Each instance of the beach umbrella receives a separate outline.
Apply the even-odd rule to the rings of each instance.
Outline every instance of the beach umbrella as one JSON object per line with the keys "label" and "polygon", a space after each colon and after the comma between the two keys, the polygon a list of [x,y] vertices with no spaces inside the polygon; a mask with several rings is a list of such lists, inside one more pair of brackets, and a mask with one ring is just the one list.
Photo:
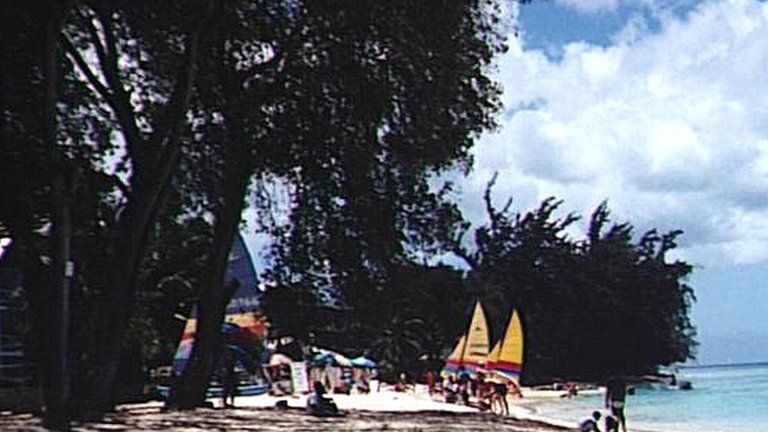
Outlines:
{"label": "beach umbrella", "polygon": [[342,367],[351,367],[353,366],[350,360],[346,357],[336,352],[329,350],[320,348],[316,350],[316,352],[311,359],[312,362],[322,364],[329,364]]}
{"label": "beach umbrella", "polygon": [[360,368],[368,368],[370,369],[379,367],[377,363],[371,359],[362,356],[349,360],[352,366]]}
{"label": "beach umbrella", "polygon": [[226,322],[222,324],[221,331],[227,344],[239,346],[248,349],[256,348],[262,346],[262,340],[261,336],[253,332],[249,329],[238,325],[238,324],[230,322]]}
{"label": "beach umbrella", "polygon": [[338,353],[333,353],[333,358],[334,362],[337,366],[344,367],[351,367],[353,366],[349,358],[346,357]]}
{"label": "beach umbrella", "polygon": [[324,365],[333,363],[333,359],[332,356],[326,353],[314,353],[310,359],[311,362],[316,364],[320,364]]}

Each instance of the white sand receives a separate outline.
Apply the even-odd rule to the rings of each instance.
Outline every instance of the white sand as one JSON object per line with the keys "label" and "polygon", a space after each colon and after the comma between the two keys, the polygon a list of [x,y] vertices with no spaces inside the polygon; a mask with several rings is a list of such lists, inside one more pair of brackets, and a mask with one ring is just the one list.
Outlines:
{"label": "white sand", "polygon": [[[409,393],[384,391],[376,393],[346,395],[348,394],[336,394],[326,395],[332,398],[341,410],[383,411],[388,412],[440,411],[461,413],[478,412],[475,408],[460,405],[443,403],[429,399],[428,395]],[[276,401],[286,400],[291,408],[305,408],[307,396],[285,396],[281,397],[261,395],[262,396],[241,396],[236,398],[236,405],[246,407],[270,408],[275,406]],[[215,406],[220,407],[221,399],[214,401]]]}
{"label": "white sand", "polygon": [[[429,411],[459,413],[478,413],[478,409],[462,405],[441,402],[434,400],[425,392],[404,392],[383,391],[366,394],[333,394],[327,396],[331,396],[341,411],[353,410],[379,412],[410,412]],[[574,424],[540,416],[535,413],[536,405],[554,397],[550,392],[531,392],[523,400],[509,398],[510,417],[519,420],[532,420],[561,427],[572,428]],[[305,408],[307,396],[275,396],[261,395],[259,396],[239,396],[236,400],[237,407],[273,408],[278,401],[286,400],[290,408]],[[211,400],[216,407],[221,407],[221,399]]]}
{"label": "white sand", "polygon": [[[237,408],[227,409],[199,409],[191,411],[164,411],[162,401],[123,405],[100,422],[74,425],[73,432],[102,432],[106,431],[125,432],[142,430],[190,432],[218,430],[265,432],[290,430],[313,431],[337,430],[346,431],[375,430],[441,432],[449,431],[466,432],[475,430],[522,432],[559,432],[558,425],[573,429],[574,425],[562,424],[537,417],[531,408],[538,402],[532,399],[514,400],[510,405],[511,416],[507,417],[479,412],[474,408],[431,400],[428,394],[421,392],[402,393],[389,391],[368,394],[344,395],[330,395],[345,414],[342,418],[322,419],[307,415],[301,410],[306,405],[306,396],[238,396],[235,401]],[[0,416],[0,431],[44,431],[37,419],[28,414],[5,417]],[[274,409],[276,402],[286,400],[290,407],[300,409],[282,410]],[[211,399],[215,406],[220,407],[221,399]]]}

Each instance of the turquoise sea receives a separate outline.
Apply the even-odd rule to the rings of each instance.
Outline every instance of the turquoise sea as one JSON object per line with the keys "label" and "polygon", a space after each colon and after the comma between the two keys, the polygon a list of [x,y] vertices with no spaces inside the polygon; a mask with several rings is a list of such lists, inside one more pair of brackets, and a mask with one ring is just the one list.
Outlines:
{"label": "turquoise sea", "polygon": [[[626,410],[628,431],[676,432],[681,431],[710,432],[768,432],[768,363],[759,364],[680,368],[679,376],[692,382],[694,390],[686,391],[657,387],[638,387],[634,395],[628,396]],[[573,399],[562,399],[541,405],[536,410],[538,415],[575,424],[590,415],[593,410],[598,409],[604,413],[602,395],[581,395]]]}

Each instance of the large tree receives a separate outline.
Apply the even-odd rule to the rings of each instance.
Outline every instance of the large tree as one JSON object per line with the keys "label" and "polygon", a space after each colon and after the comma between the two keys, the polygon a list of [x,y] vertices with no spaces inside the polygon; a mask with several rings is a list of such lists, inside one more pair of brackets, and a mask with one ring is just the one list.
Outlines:
{"label": "large tree", "polygon": [[[323,265],[329,247],[346,255],[335,255],[333,265],[350,277],[341,279],[346,284],[373,276],[379,285],[392,259],[404,252],[400,243],[407,229],[404,213],[417,214],[423,207],[418,201],[429,196],[424,172],[463,159],[476,134],[492,125],[490,115],[498,106],[496,89],[483,68],[501,47],[498,35],[494,31],[496,12],[492,3],[468,2],[444,8],[439,21],[430,19],[435,11],[421,4],[364,2],[300,2],[272,5],[244,2],[235,4],[209,58],[214,59],[213,74],[201,95],[205,112],[218,114],[212,127],[223,130],[221,169],[224,178],[221,203],[213,211],[221,244],[227,246],[240,215],[245,187],[254,172],[273,173],[292,191],[296,206],[294,238],[323,236],[321,241],[302,244],[303,251],[293,251],[285,271],[311,271],[310,266]],[[214,366],[213,355],[227,297],[222,279],[226,249],[212,261],[212,280],[204,285],[198,310],[201,318],[191,363],[177,391],[181,399],[173,404],[183,407],[199,405],[204,399],[205,386]],[[347,290],[345,297],[368,301],[371,285],[366,281],[359,291]],[[363,241],[348,241],[355,235]],[[298,282],[292,289],[308,285]]]}
{"label": "large tree", "polygon": [[579,217],[572,214],[556,217],[561,202],[550,197],[533,211],[518,213],[511,210],[511,200],[499,209],[491,201],[492,180],[484,194],[490,223],[474,229],[475,248],[469,252],[462,243],[456,243],[456,250],[471,266],[468,283],[476,289],[476,294],[493,312],[489,316],[497,335],[512,306],[521,312],[526,338],[524,379],[529,382],[546,382],[559,379],[601,380],[611,375],[652,373],[657,366],[685,361],[693,356],[695,330],[689,319],[690,306],[694,298],[692,288],[685,282],[693,267],[681,260],[670,261],[668,253],[675,248],[680,230],[662,234],[653,229],[635,237],[631,223],[611,223],[605,202],[593,212],[585,239],[575,239],[567,234]]}
{"label": "large tree", "polygon": [[414,259],[419,262],[439,249],[433,240],[442,225],[429,222],[440,219],[441,201],[429,187],[429,175],[449,166],[469,166],[468,150],[481,132],[494,126],[493,117],[499,107],[499,89],[488,75],[491,58],[503,48],[498,26],[499,13],[494,2],[462,1],[458,2],[358,2],[343,8],[331,3],[313,2],[307,4],[307,19],[322,32],[311,34],[302,57],[304,68],[313,81],[290,103],[313,114],[294,127],[297,146],[292,147],[292,158],[298,165],[285,179],[291,207],[287,228],[280,232],[278,260],[272,276],[293,291],[295,297],[314,301],[314,307],[334,308],[345,316],[344,334],[362,346],[369,345],[394,318],[411,323],[416,316],[401,315],[398,274],[406,274]]}
{"label": "large tree", "polygon": [[[211,31],[219,2],[199,1],[190,10],[188,2],[158,4],[111,2],[42,2],[34,5],[8,4],[9,28],[20,30],[12,36],[22,42],[17,57],[3,55],[11,72],[7,83],[20,82],[21,86],[7,88],[8,105],[3,108],[3,118],[14,125],[8,130],[15,142],[4,144],[14,158],[7,172],[19,189],[3,194],[4,209],[1,220],[23,249],[34,246],[30,228],[46,220],[51,220],[51,252],[32,249],[25,259],[26,287],[31,300],[50,298],[46,293],[56,293],[65,303],[71,270],[64,274],[65,263],[73,260],[79,289],[75,296],[93,305],[76,311],[86,313],[88,325],[73,330],[87,346],[75,344],[84,351],[69,356],[65,353],[67,326],[56,326],[62,333],[37,347],[59,352],[58,359],[73,358],[86,372],[74,390],[79,393],[77,411],[83,417],[98,416],[112,405],[122,342],[136,292],[142,262],[179,161],[188,108],[197,69],[198,55],[206,34]],[[51,257],[50,276],[35,283],[33,264],[40,256]],[[44,380],[47,389],[66,387],[67,367],[52,370],[51,379]],[[69,252],[78,249],[77,235],[95,241],[89,258]],[[25,172],[23,168],[45,166],[48,172]],[[48,413],[59,407],[48,400]],[[80,219],[73,220],[71,212],[79,212]],[[15,208],[4,203],[23,203]]]}
{"label": "large tree", "polygon": [[[200,53],[215,25],[221,2],[200,0],[191,6],[188,2],[138,3],[76,3],[60,37],[74,74],[85,90],[98,96],[108,132],[105,142],[97,143],[118,154],[117,171],[113,177],[116,182],[113,218],[101,220],[108,232],[100,245],[102,256],[98,270],[89,274],[88,283],[101,292],[93,328],[94,332],[83,358],[87,368],[79,413],[86,418],[98,417],[114,403],[114,385],[122,351],[122,344],[138,286],[138,277],[156,220],[163,207],[174,175],[178,170],[181,153],[181,139],[187,127],[187,115],[196,77]],[[109,161],[102,152],[101,165],[93,168],[104,170]]]}
{"label": "large tree", "polygon": [[[182,377],[173,389],[168,405],[177,408],[191,408],[199,406],[205,401],[207,387],[216,366],[222,341],[220,331],[226,306],[236,287],[224,280],[232,240],[237,234],[252,177],[258,174],[279,173],[285,169],[285,147],[290,144],[292,135],[275,133],[273,112],[282,108],[284,99],[292,94],[286,87],[290,79],[300,79],[285,67],[286,57],[298,54],[293,49],[301,40],[298,11],[295,4],[251,1],[230,2],[218,17],[220,28],[205,51],[204,69],[199,78],[199,86],[192,104],[194,131],[187,144],[197,163],[191,162],[193,173],[189,178],[193,185],[191,193],[202,198],[212,218],[213,241],[208,257],[208,272],[201,284],[196,307],[198,320],[192,354]],[[299,121],[291,116],[286,121]]]}
{"label": "large tree", "polygon": [[[212,271],[199,282],[201,305],[201,339],[185,406],[199,404],[212,361],[227,295],[222,279],[229,245],[237,228],[247,187],[253,173],[275,173],[291,194],[294,228],[281,257],[293,256],[285,269],[299,271],[298,284],[355,307],[358,321],[372,313],[363,334],[391,317],[379,312],[370,298],[388,299],[387,276],[409,259],[408,243],[417,236],[422,247],[430,247],[428,215],[434,197],[427,186],[428,171],[468,161],[468,149],[481,131],[493,125],[492,116],[499,106],[497,86],[487,77],[489,61],[502,48],[495,1],[474,1],[431,3],[393,2],[228,2],[201,0],[190,2],[58,2],[42,20],[23,20],[33,15],[19,3],[8,17],[24,43],[21,50],[3,52],[12,77],[22,85],[4,94],[3,119],[14,127],[2,129],[15,142],[1,149],[15,161],[2,177],[20,189],[3,189],[0,225],[26,248],[35,244],[35,229],[50,219],[54,224],[49,239],[62,246],[54,251],[30,250],[24,265],[30,299],[44,300],[54,285],[64,287],[63,263],[74,261],[73,311],[80,316],[74,329],[76,415],[97,418],[114,404],[116,375],[138,291],[158,249],[153,246],[168,226],[162,219],[210,216],[212,242],[206,257]],[[40,255],[53,257],[52,270],[33,284]],[[54,167],[45,175],[29,175],[25,168]],[[29,62],[13,62],[15,53],[32,58]],[[42,35],[47,44],[37,51],[34,41]],[[36,113],[35,102],[47,109]],[[71,229],[65,221],[73,214]]]}

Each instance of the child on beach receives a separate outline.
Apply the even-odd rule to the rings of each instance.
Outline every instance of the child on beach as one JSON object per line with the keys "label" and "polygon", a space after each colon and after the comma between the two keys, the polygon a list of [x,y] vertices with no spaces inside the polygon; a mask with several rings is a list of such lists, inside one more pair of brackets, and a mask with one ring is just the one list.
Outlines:
{"label": "child on beach", "polygon": [[600,432],[598,425],[598,421],[599,421],[601,417],[601,413],[598,411],[594,411],[591,417],[586,419],[580,423],[579,428],[579,432]]}
{"label": "child on beach", "polygon": [[309,414],[320,417],[333,417],[341,415],[335,402],[331,398],[325,397],[325,386],[320,382],[316,380],[313,384],[313,392],[307,399],[307,405],[306,410]]}
{"label": "child on beach", "polygon": [[616,418],[610,415],[609,415],[605,417],[605,432],[618,432],[619,428],[619,423],[616,419]]}

